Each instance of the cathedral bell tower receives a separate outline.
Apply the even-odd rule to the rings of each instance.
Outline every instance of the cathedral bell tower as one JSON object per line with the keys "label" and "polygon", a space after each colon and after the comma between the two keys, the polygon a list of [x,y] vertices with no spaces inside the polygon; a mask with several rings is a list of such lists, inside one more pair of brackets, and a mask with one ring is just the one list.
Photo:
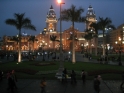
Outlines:
{"label": "cathedral bell tower", "polygon": [[92,6],[90,5],[87,12],[86,17],[86,29],[89,29],[90,28],[90,24],[93,22],[97,23],[96,22],[97,20],[96,21],[96,16],[94,11],[93,10]]}
{"label": "cathedral bell tower", "polygon": [[46,23],[46,28],[48,32],[52,33],[53,31],[53,33],[57,31],[57,20],[56,15],[54,11],[52,4],[51,6],[48,13],[47,12]]}

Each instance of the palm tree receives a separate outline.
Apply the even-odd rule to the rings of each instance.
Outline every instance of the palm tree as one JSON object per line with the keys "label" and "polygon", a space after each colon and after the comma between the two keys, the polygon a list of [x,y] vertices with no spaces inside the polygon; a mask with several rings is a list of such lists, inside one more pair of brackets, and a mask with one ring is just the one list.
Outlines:
{"label": "palm tree", "polygon": [[82,37],[84,38],[89,42],[88,44],[89,50],[90,55],[91,53],[91,39],[95,38],[94,37],[94,33],[90,32],[92,31],[87,29],[86,32],[86,34]]}
{"label": "palm tree", "polygon": [[112,22],[110,18],[106,17],[105,19],[101,17],[99,17],[99,23],[98,21],[99,27],[99,29],[102,30],[103,34],[103,56],[105,56],[105,34],[106,28],[112,27],[111,28],[115,29],[114,25],[111,24]]}
{"label": "palm tree", "polygon": [[[68,39],[70,42],[71,40],[70,45],[70,49],[72,49],[72,45],[73,35],[71,33],[70,36]],[[76,35],[75,34],[74,39],[75,42],[79,40],[78,39]]]}
{"label": "palm tree", "polygon": [[27,29],[36,30],[35,26],[31,24],[31,20],[28,18],[24,18],[25,14],[26,13],[18,14],[20,13],[15,13],[14,15],[15,19],[7,19],[5,22],[6,24],[14,26],[18,29],[16,30],[19,30],[19,47],[18,58],[18,62],[21,62],[21,30],[22,28]]}
{"label": "palm tree", "polygon": [[31,41],[33,44],[33,54],[34,52],[34,42],[39,40],[35,38],[37,37],[33,36],[30,36],[28,41]]}
{"label": "palm tree", "polygon": [[72,5],[69,9],[66,9],[62,10],[61,15],[62,13],[61,20],[67,21],[71,21],[72,23],[72,27],[73,31],[72,29],[73,33],[72,36],[73,34],[72,39],[72,43],[73,41],[72,48],[72,63],[75,63],[76,62],[75,57],[75,48],[74,44],[75,46],[74,38],[75,34],[74,27],[75,22],[81,22],[81,15],[83,11],[84,13],[84,9],[80,7],[78,8],[80,9],[76,9],[76,6]]}
{"label": "palm tree", "polygon": [[90,24],[90,26],[93,30],[94,32],[95,30],[95,37],[94,35],[95,39],[95,54],[97,57],[97,52],[98,40],[98,36],[99,24],[98,23],[94,23],[94,22]]}
{"label": "palm tree", "polygon": [[61,42],[55,38],[57,38],[58,37],[54,35],[50,35],[50,39],[53,43],[53,49],[55,53],[55,44],[56,40],[58,42]]}

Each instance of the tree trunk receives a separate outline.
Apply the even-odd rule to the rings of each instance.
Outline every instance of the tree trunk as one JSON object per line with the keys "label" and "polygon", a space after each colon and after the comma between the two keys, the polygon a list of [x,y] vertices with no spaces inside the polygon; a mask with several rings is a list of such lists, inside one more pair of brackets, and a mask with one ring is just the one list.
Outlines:
{"label": "tree trunk", "polygon": [[33,55],[34,53],[34,41],[33,43]]}
{"label": "tree trunk", "polygon": [[21,28],[19,31],[19,43],[18,56],[18,62],[21,62]]}
{"label": "tree trunk", "polygon": [[103,56],[105,56],[105,39],[104,32],[106,31],[103,31]]}
{"label": "tree trunk", "polygon": [[91,44],[91,40],[89,40],[89,54],[92,54]]}
{"label": "tree trunk", "polygon": [[74,37],[75,33],[74,28],[74,23],[73,21],[72,30],[73,28],[72,40],[72,63],[74,64],[76,62],[75,57],[75,42]]}
{"label": "tree trunk", "polygon": [[53,41],[53,52],[55,52],[55,41]]}
{"label": "tree trunk", "polygon": [[98,53],[97,49],[98,43],[98,38],[95,38],[95,54],[97,57],[97,51]]}

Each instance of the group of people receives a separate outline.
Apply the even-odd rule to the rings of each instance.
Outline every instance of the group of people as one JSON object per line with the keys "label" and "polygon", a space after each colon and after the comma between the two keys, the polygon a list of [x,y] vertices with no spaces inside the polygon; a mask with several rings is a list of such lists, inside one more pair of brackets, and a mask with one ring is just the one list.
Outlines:
{"label": "group of people", "polygon": [[[67,69],[65,68],[62,73],[62,83],[67,82],[68,74]],[[70,77],[71,75],[71,84],[74,83],[76,83],[76,74],[74,70],[72,70]]]}
{"label": "group of people", "polygon": [[[95,93],[99,93],[100,91],[100,86],[101,76],[100,75],[96,75],[94,78],[93,86]],[[71,77],[71,84],[73,84],[77,83],[76,78],[76,74],[74,70],[72,70],[70,75]],[[63,70],[62,77],[63,75],[62,80],[62,82],[67,82],[67,77],[68,77],[67,73],[68,75],[66,68]],[[81,74],[81,78],[84,85],[85,85],[86,80],[86,76],[87,74],[85,70],[82,70]]]}
{"label": "group of people", "polygon": [[[65,68],[62,73],[62,83],[67,82],[68,74],[67,69]],[[77,83],[76,78],[76,74],[74,70],[72,70],[70,74],[71,80],[71,84]],[[82,79],[84,85],[85,83],[86,77],[86,73],[83,69],[81,73],[81,77]]]}

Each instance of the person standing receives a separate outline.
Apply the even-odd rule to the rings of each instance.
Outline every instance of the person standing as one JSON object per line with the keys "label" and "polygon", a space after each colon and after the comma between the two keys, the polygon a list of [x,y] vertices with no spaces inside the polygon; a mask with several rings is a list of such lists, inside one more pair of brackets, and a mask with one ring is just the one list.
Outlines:
{"label": "person standing", "polygon": [[100,91],[100,83],[101,77],[102,76],[99,75],[95,76],[93,84],[95,92],[95,93],[99,93]]}
{"label": "person standing", "polygon": [[124,72],[123,70],[121,77],[122,75],[122,82],[120,86],[121,90],[123,87],[122,87],[124,83]]}
{"label": "person standing", "polygon": [[45,77],[43,77],[40,83],[41,91],[41,93],[46,93],[46,81]]}
{"label": "person standing", "polygon": [[67,72],[66,68],[64,68],[63,73],[64,81],[67,82]]}
{"label": "person standing", "polygon": [[12,70],[12,77],[14,82],[14,86],[17,90],[17,84],[16,86],[17,78],[15,72],[15,70]]}
{"label": "person standing", "polygon": [[0,80],[4,79],[3,78],[3,72],[4,71],[0,70]]}
{"label": "person standing", "polygon": [[81,73],[81,79],[82,77],[83,84],[85,84],[86,78],[86,73],[83,69]]}
{"label": "person standing", "polygon": [[14,80],[12,76],[12,72],[10,72],[8,78],[8,86],[7,90],[11,90],[11,93],[14,93]]}
{"label": "person standing", "polygon": [[74,83],[76,83],[76,74],[74,70],[72,70],[71,77],[71,84]]}

